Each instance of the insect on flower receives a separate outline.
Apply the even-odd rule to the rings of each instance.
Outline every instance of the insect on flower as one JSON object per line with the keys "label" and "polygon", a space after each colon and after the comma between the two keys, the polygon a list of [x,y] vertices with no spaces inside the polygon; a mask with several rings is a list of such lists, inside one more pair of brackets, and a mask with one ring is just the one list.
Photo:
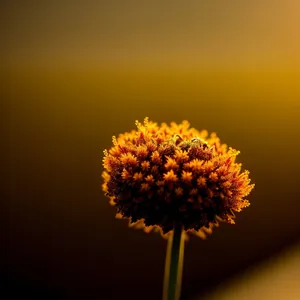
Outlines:
{"label": "insect on flower", "polygon": [[136,121],[137,129],[114,137],[112,147],[104,152],[103,167],[103,190],[110,199],[110,203],[116,207],[118,217],[129,219],[130,225],[142,228],[148,232],[153,229],[160,231],[163,237],[167,237],[176,223],[183,227],[186,234],[192,233],[204,238],[212,232],[212,228],[222,221],[232,224],[235,218],[234,211],[238,212],[250,205],[246,198],[253,188],[255,184],[250,184],[249,171],[241,171],[241,164],[234,162],[240,152],[221,143],[219,137],[214,133],[209,134],[206,130],[199,131],[191,127],[187,121],[177,124],[173,122],[168,126],[165,122],[160,125],[145,118],[144,123]]}

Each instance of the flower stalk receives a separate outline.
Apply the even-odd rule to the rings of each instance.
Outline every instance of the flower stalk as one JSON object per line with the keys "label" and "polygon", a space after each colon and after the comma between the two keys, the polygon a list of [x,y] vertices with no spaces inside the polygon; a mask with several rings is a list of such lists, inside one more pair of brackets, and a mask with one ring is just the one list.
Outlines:
{"label": "flower stalk", "polygon": [[164,281],[163,296],[163,300],[179,300],[180,298],[181,289],[182,273],[183,269],[184,247],[184,231],[182,225],[175,225],[173,230],[173,234],[169,236],[166,257],[165,268]]}

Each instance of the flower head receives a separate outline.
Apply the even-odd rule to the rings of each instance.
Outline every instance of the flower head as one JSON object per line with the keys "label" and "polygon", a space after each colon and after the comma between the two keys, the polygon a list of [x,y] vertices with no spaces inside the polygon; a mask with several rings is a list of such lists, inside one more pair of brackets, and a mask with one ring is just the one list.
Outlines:
{"label": "flower head", "polygon": [[193,233],[202,238],[211,233],[213,226],[218,225],[218,221],[223,221],[234,224],[234,212],[238,212],[251,204],[245,198],[255,186],[250,184],[249,171],[241,171],[241,164],[234,162],[239,152],[222,144],[215,133],[208,134],[206,130],[198,131],[191,127],[187,121],[177,124],[173,122],[169,125],[163,123],[159,126],[145,118],[144,123],[136,121],[137,129],[128,133],[120,134],[118,138],[113,137],[113,146],[108,150],[104,151],[103,165],[105,170],[102,175],[104,180],[102,187],[111,204],[117,207],[117,218],[125,218],[130,220],[130,225],[142,228],[147,232],[153,229],[158,229],[164,237],[172,231],[174,224],[181,224],[186,233]]}

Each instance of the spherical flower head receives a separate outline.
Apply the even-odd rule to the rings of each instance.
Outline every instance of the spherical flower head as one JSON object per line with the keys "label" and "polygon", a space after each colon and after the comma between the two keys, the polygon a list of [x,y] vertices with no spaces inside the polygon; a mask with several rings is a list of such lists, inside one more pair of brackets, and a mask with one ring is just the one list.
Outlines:
{"label": "spherical flower head", "polygon": [[199,131],[191,127],[187,121],[177,124],[173,122],[169,125],[163,123],[159,126],[145,118],[144,123],[136,121],[137,129],[113,138],[113,146],[108,150],[104,151],[103,165],[105,170],[102,174],[104,181],[102,187],[111,204],[117,208],[117,218],[129,219],[129,225],[149,231],[153,229],[159,230],[164,237],[168,236],[176,224],[182,225],[186,233],[193,233],[202,238],[211,233],[213,227],[218,225],[218,221],[224,221],[234,225],[234,212],[238,212],[251,204],[244,198],[250,193],[255,185],[250,183],[248,170],[241,172],[241,164],[234,162],[239,152],[222,144],[216,133],[209,134],[206,130]]}

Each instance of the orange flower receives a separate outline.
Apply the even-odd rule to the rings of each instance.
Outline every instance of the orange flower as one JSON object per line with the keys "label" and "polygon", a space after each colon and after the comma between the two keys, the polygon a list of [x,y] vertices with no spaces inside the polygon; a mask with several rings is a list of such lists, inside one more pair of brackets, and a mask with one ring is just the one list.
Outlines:
{"label": "orange flower", "polygon": [[169,171],[163,175],[163,177],[165,181],[165,183],[170,182],[176,182],[178,180],[177,175],[173,172],[175,171],[171,170]]}
{"label": "orange flower", "polygon": [[190,183],[192,181],[193,177],[193,176],[192,172],[188,172],[183,170],[182,172],[182,176],[181,177],[182,182],[186,183]]}
{"label": "orange flower", "polygon": [[233,224],[234,212],[238,212],[251,204],[245,198],[255,186],[250,184],[249,171],[241,172],[241,164],[234,161],[239,152],[222,144],[214,132],[209,136],[206,130],[198,131],[191,127],[187,121],[177,124],[173,122],[169,125],[163,123],[159,126],[145,118],[144,123],[136,122],[138,130],[120,134],[118,138],[113,137],[113,146],[107,151],[105,149],[103,163],[104,168],[102,189],[110,199],[110,203],[116,206],[118,218],[130,219],[130,226],[142,227],[147,233],[152,229],[160,231],[163,236],[167,236],[172,230],[174,224],[181,224],[186,233],[193,233],[202,238],[211,233],[213,227],[217,225],[220,220]]}

